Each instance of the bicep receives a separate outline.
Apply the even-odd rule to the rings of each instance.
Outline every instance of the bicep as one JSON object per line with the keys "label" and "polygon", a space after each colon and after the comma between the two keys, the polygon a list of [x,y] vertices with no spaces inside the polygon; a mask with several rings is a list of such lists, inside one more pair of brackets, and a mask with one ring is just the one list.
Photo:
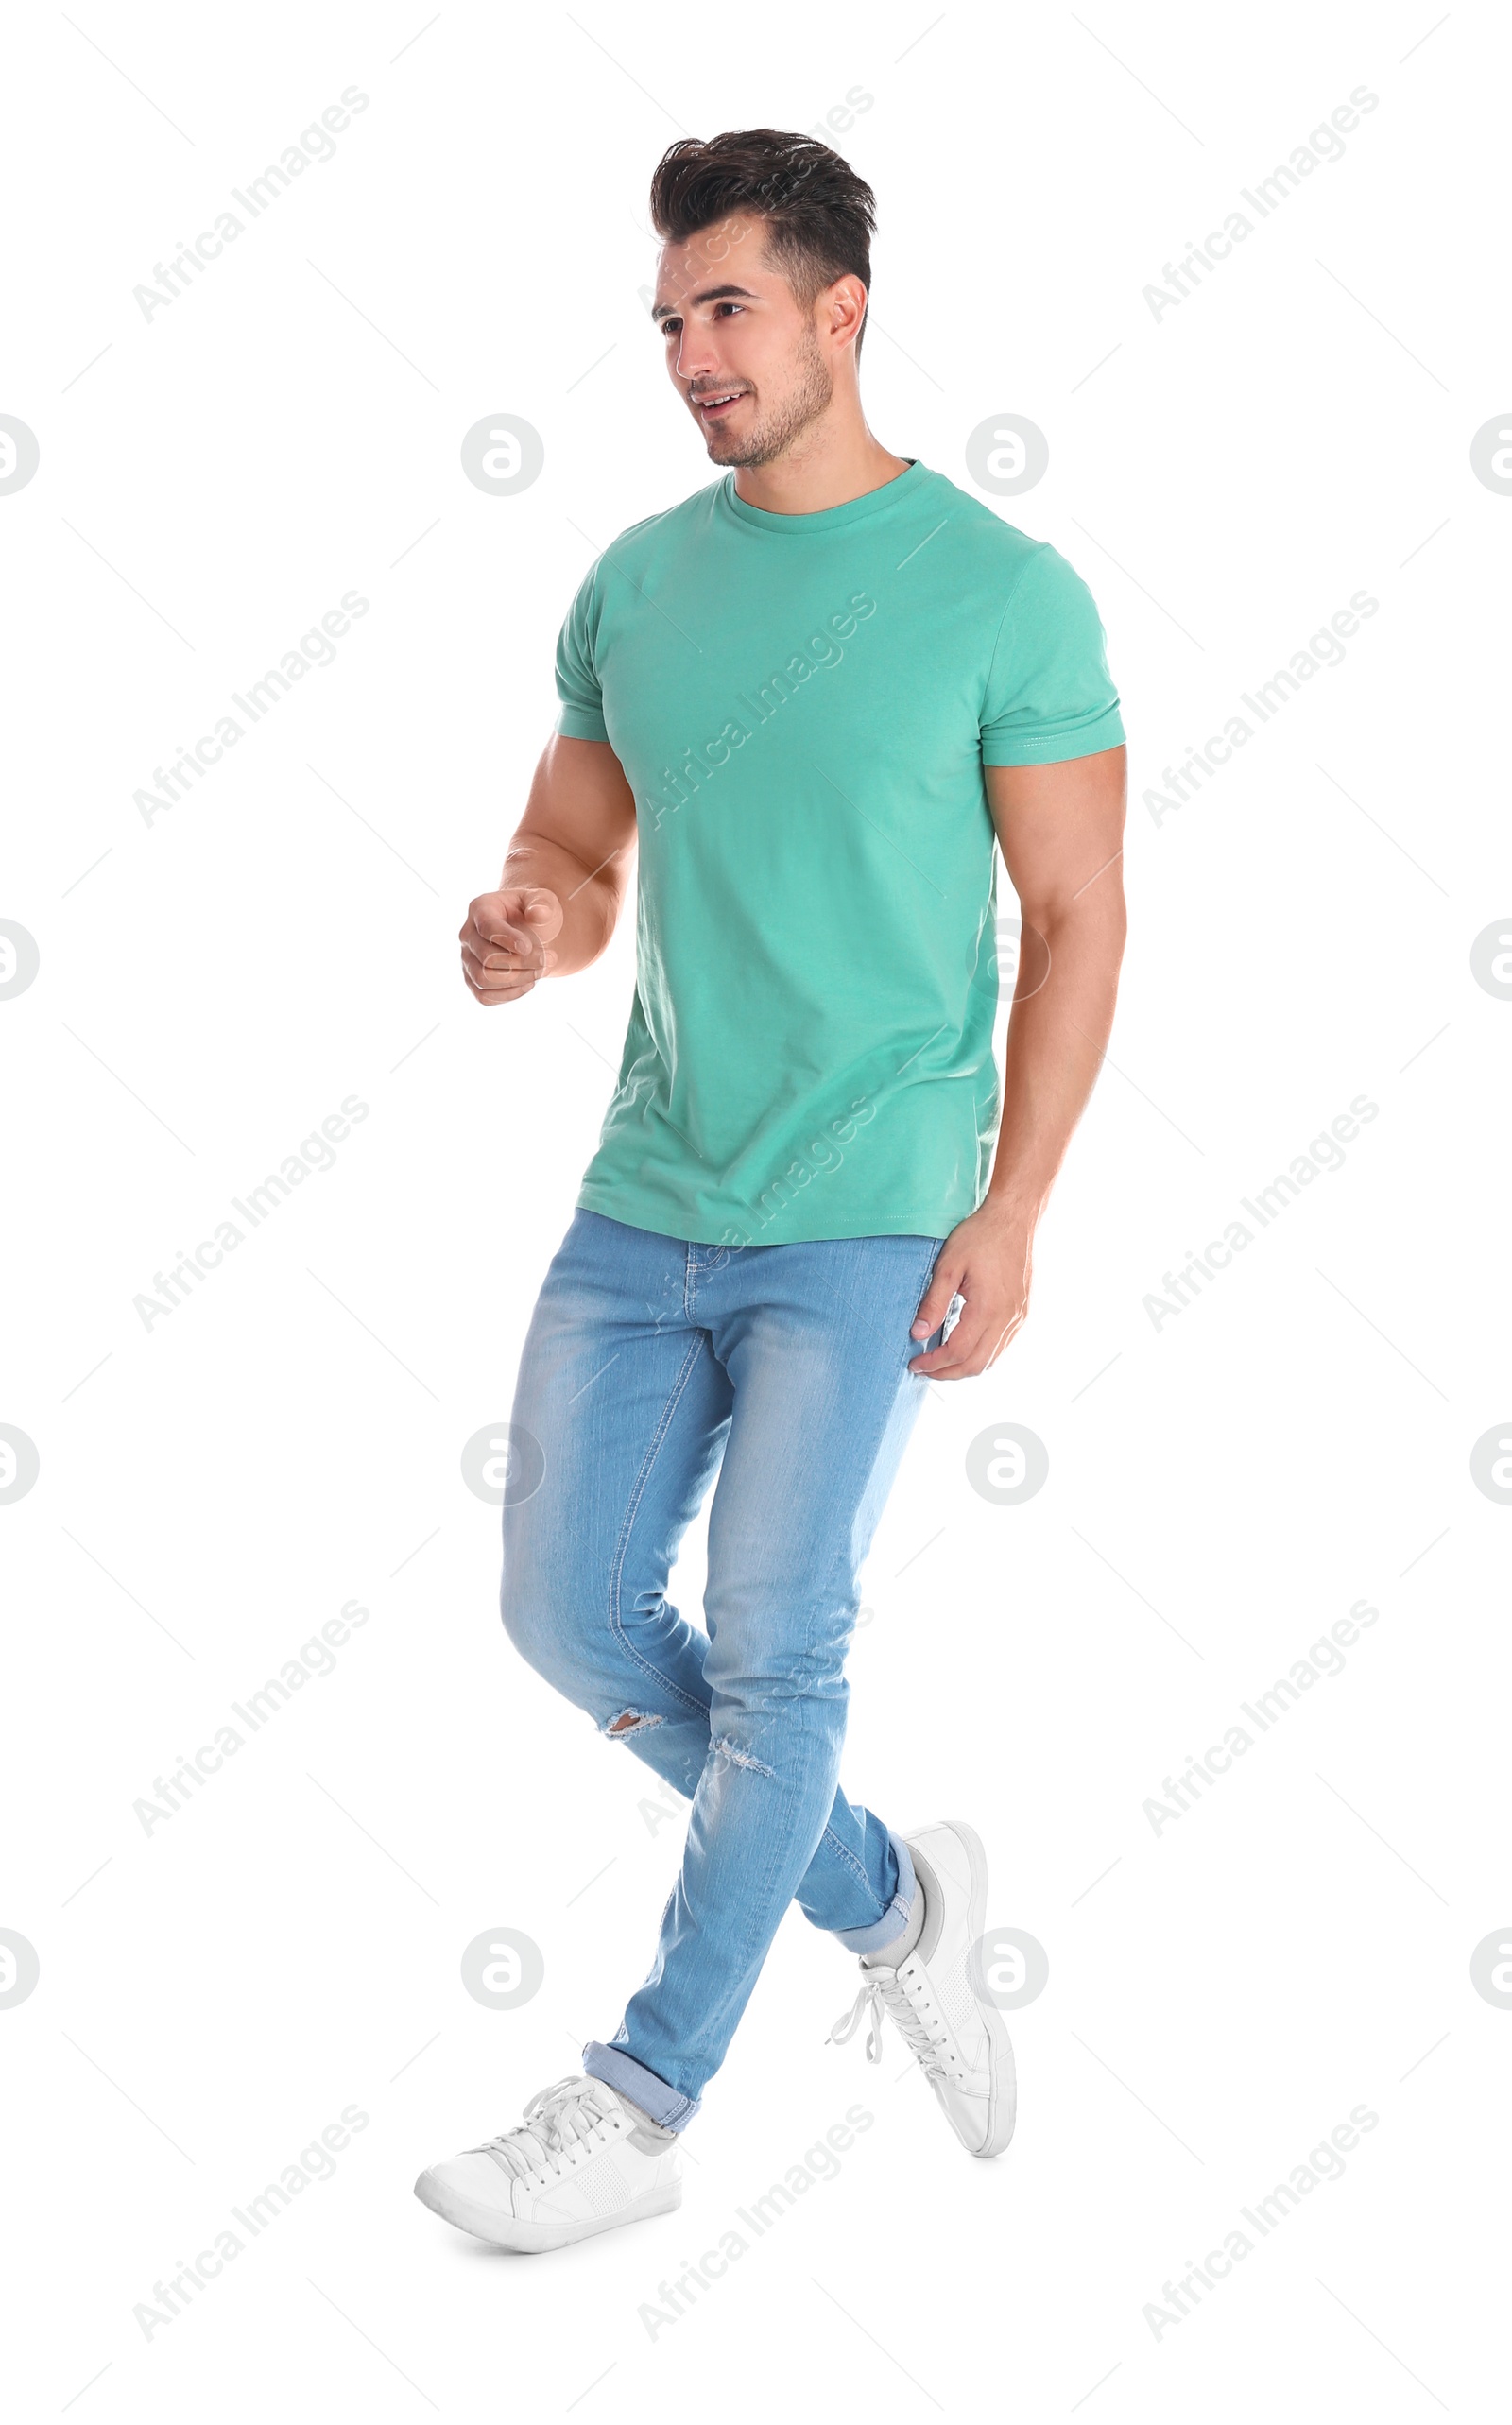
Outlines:
{"label": "bicep", "polygon": [[1044,765],[984,767],[988,802],[1006,868],[1028,921],[1037,925],[1066,911],[1075,898],[1105,871],[1113,877],[1123,840],[1127,756],[1123,745],[1080,758]]}
{"label": "bicep", "polygon": [[593,873],[620,853],[619,877],[623,884],[637,830],[634,795],[610,744],[553,733],[538,765],[517,840],[551,843],[568,852]]}

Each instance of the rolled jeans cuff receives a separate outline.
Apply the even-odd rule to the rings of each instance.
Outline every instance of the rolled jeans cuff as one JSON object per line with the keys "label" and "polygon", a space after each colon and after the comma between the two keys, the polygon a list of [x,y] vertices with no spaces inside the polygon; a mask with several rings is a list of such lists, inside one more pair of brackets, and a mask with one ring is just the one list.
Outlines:
{"label": "rolled jeans cuff", "polygon": [[889,1830],[889,1838],[898,1866],[898,1883],[892,1899],[880,1919],[866,1926],[833,1932],[847,1950],[860,1956],[874,1956],[904,1933],[917,1889],[916,1876],[908,1847],[902,1837]]}
{"label": "rolled jeans cuff", "polygon": [[582,2049],[584,2072],[623,2094],[661,2126],[678,2132],[697,2113],[702,2099],[683,2096],[642,2064],[618,2048],[593,2040]]}

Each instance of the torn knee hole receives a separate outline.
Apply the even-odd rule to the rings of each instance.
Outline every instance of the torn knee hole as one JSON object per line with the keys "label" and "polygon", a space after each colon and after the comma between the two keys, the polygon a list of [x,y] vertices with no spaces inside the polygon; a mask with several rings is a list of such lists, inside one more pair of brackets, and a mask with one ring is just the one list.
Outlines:
{"label": "torn knee hole", "polygon": [[736,1766],[770,1778],[774,1772],[752,1754],[739,1746],[728,1737],[720,1737],[713,1742],[712,1748],[715,1753],[725,1756]]}
{"label": "torn knee hole", "polygon": [[661,1715],[627,1710],[610,1721],[604,1730],[610,1737],[618,1737],[647,1727],[653,1727],[662,1722]]}

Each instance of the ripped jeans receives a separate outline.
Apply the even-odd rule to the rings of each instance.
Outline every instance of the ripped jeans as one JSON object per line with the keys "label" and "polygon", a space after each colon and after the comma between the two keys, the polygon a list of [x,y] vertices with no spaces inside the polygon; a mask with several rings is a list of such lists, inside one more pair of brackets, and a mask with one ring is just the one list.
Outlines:
{"label": "ripped jeans", "polygon": [[[908,1335],[942,1240],[911,1234],[730,1248],[672,1239],[578,1208],[546,1277],[521,1356],[504,1514],[503,1620],[513,1643],[541,1676],[692,1803],[684,1852],[651,1968],[610,2040],[585,2047],[584,2066],[674,2130],[687,2123],[724,2056],[789,1902],[857,1954],[878,1952],[902,1932],[915,1888],[904,1842],[837,1788],[849,1695],[842,1667],[858,1608],[858,1574],[927,1386],[907,1366],[924,1348]],[[688,1625],[665,1596],[678,1544],[718,1472],[709,1521],[704,1631]]]}

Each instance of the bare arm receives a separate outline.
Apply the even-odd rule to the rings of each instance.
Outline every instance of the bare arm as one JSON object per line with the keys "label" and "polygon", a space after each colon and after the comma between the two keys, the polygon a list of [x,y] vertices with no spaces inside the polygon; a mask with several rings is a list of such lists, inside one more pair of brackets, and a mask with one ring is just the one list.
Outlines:
{"label": "bare arm", "polygon": [[954,1292],[966,1298],[965,1310],[948,1340],[909,1367],[927,1378],[958,1379],[988,1369],[1025,1317],[1029,1293],[1034,1230],[1096,1075],[1111,1025],[1126,923],[1121,872],[1125,787],[1125,752],[1123,747],[1056,765],[985,770],[988,805],[1022,915],[1020,968],[1007,1035],[1001,1125],[988,1191],[982,1204],[947,1239],[911,1333],[918,1340],[938,1329]]}
{"label": "bare arm", "polygon": [[524,817],[510,843],[498,889],[472,900],[460,935],[463,975],[475,999],[486,1004],[519,1000],[545,974],[567,975],[590,964],[607,947],[627,886],[636,833],[634,798],[610,744],[553,734],[539,763]]}

